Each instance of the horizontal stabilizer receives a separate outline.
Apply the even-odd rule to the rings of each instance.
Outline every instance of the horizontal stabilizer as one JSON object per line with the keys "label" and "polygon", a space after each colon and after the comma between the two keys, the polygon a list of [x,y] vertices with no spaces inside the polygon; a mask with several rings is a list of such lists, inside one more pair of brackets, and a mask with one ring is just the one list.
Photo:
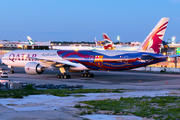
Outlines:
{"label": "horizontal stabilizer", "polygon": [[175,57],[180,57],[180,54],[176,54],[178,55],[169,55],[168,57],[172,58]]}

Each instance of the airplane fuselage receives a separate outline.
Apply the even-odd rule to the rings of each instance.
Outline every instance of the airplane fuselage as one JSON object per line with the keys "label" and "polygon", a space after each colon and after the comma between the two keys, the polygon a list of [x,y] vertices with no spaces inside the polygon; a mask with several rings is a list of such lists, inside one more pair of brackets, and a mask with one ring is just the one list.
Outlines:
{"label": "airplane fuselage", "polygon": [[[99,51],[83,50],[79,51],[71,50],[16,50],[8,53],[3,56],[2,61],[5,64],[15,67],[24,67],[27,63],[32,62],[36,62],[40,64],[41,66],[45,67],[49,67],[53,64],[49,64],[48,61],[55,62],[60,62],[71,64],[80,64],[91,70],[107,70],[118,71],[130,69],[145,66],[156,63],[164,61],[166,61],[167,56],[164,56],[160,54],[147,53],[143,52],[131,51]],[[146,56],[146,59],[144,59],[144,56]]]}
{"label": "airplane fuselage", "polygon": [[156,63],[164,61],[166,61],[167,57],[160,54],[156,54],[143,52],[131,51],[70,51],[72,50],[67,51],[63,50],[59,50],[58,53],[63,59],[68,60],[74,63],[80,63],[87,67],[88,69],[95,70],[107,70],[118,71],[130,69],[140,67],[145,66]]}

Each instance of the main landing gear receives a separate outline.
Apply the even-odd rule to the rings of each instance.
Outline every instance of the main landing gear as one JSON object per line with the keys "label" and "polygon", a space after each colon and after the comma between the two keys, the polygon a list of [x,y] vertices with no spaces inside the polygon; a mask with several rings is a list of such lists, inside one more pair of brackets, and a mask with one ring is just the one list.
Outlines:
{"label": "main landing gear", "polygon": [[81,77],[94,77],[94,74],[93,73],[89,73],[89,71],[84,72],[86,73],[81,73]]}
{"label": "main landing gear", "polygon": [[61,73],[62,74],[59,74],[58,73],[57,78],[66,79],[72,78],[71,77],[71,76],[67,74],[66,73],[66,72],[64,67],[60,67],[59,69]]}
{"label": "main landing gear", "polygon": [[65,74],[59,74],[58,73],[57,78],[67,79],[70,79],[72,77],[70,75],[63,73]]}
{"label": "main landing gear", "polygon": [[[58,74],[57,77],[57,78],[66,79],[70,79],[71,77],[68,73],[67,75],[64,67],[60,67],[59,69],[61,73],[62,74]],[[86,73],[81,73],[81,77],[94,77],[94,74],[89,72],[89,70],[87,71],[84,72]]]}

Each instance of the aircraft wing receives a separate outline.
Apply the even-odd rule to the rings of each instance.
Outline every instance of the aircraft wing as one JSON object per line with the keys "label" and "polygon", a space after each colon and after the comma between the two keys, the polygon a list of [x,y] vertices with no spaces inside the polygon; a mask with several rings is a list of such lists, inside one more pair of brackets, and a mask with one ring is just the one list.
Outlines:
{"label": "aircraft wing", "polygon": [[46,64],[56,67],[68,67],[66,66],[71,67],[77,67],[79,66],[75,63],[73,63],[67,60],[56,61],[52,60],[37,58],[27,57],[31,59],[37,60],[42,63],[45,64]]}

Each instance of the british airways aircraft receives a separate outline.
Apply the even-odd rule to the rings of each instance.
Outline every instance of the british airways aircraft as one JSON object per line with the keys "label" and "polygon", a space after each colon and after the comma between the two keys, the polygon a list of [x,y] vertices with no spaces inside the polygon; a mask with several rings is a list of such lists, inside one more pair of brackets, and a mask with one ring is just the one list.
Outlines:
{"label": "british airways aircraft", "polygon": [[115,48],[113,43],[109,37],[108,37],[106,33],[102,33],[104,41],[105,41],[104,49],[106,50],[110,49],[111,50]]}
{"label": "british airways aircraft", "polygon": [[138,46],[134,46],[134,47],[129,46],[115,45],[114,44],[111,39],[110,39],[106,33],[102,33],[104,41],[105,41],[104,50],[123,50],[127,51],[128,50],[132,51],[137,50]]}
{"label": "british airways aircraft", "polygon": [[164,61],[166,61],[168,56],[166,56],[159,54],[160,47],[166,30],[169,19],[170,18],[162,18],[149,34],[144,41],[140,47],[135,51],[102,51],[94,50],[96,51],[90,50],[35,50],[16,50],[5,54],[2,59],[2,62],[12,69],[12,73],[14,72],[12,67],[24,67],[26,73],[31,74],[39,74],[43,73],[46,68],[58,68],[60,71],[62,73],[57,75],[58,78],[70,78],[71,76],[67,74],[66,73],[67,70],[76,71],[86,71],[81,73],[81,76],[86,77],[94,77],[93,73],[88,72],[91,70],[99,70],[118,71],[131,69],[148,65]]}

